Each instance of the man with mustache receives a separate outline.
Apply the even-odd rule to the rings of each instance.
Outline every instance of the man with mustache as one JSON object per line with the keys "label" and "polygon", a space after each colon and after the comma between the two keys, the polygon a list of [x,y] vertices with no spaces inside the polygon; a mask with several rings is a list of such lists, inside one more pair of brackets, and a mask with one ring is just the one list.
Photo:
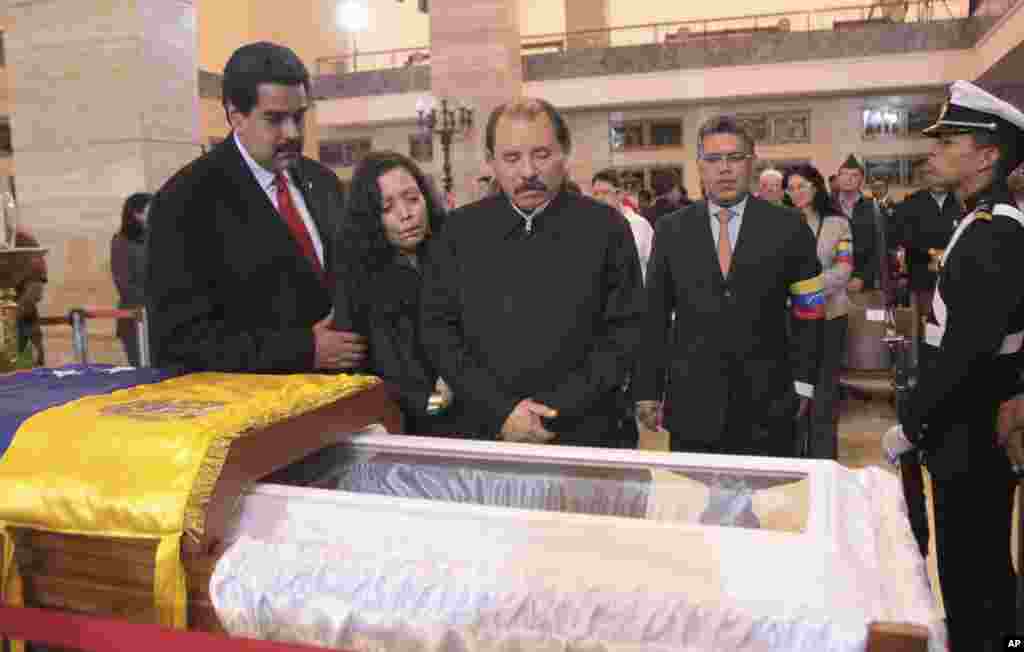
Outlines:
{"label": "man with mustache", "polygon": [[310,104],[308,71],[293,51],[275,44],[263,42],[241,46],[226,63],[223,79],[223,106],[232,131],[220,144],[176,173],[155,196],[151,205],[147,279],[153,364],[193,371],[259,372],[264,373],[346,369],[356,367],[365,357],[365,339],[358,335],[329,328],[332,300],[332,242],[344,203],[341,184],[331,170],[301,155],[305,116]]}
{"label": "man with mustache", "polygon": [[[753,140],[733,117],[721,116],[707,121],[698,132],[698,166],[707,199],[659,219],[647,275],[648,313],[641,360],[634,382],[638,418],[646,428],[656,429],[659,402],[664,396],[664,426],[670,433],[670,450],[726,454],[793,456],[797,453],[797,419],[807,414],[817,378],[825,305],[823,282],[814,236],[796,212],[749,195],[755,155]],[[791,334],[783,312],[788,300],[792,307]]]}
{"label": "man with mustache", "polygon": [[452,212],[438,238],[432,241],[423,277],[421,335],[428,357],[455,391],[449,413],[461,435],[510,441],[635,448],[638,436],[623,390],[642,322],[643,300],[640,267],[631,229],[616,209],[565,188],[571,136],[562,116],[547,101],[524,98],[495,108],[486,124],[486,155],[502,192]]}

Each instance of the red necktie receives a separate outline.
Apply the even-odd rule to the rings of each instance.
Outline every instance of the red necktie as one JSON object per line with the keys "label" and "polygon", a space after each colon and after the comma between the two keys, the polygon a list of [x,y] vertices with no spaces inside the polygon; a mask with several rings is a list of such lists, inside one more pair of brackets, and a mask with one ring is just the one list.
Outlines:
{"label": "red necktie", "polygon": [[318,257],[311,237],[292,199],[288,186],[288,182],[283,172],[279,171],[275,174],[274,184],[275,182],[278,211],[285,220],[297,244],[314,269],[320,279],[324,282],[324,271]]}

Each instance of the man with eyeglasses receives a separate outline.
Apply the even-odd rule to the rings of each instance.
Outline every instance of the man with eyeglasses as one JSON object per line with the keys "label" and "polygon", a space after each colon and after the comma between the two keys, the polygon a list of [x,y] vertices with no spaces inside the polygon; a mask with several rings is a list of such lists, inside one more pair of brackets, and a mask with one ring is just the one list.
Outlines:
{"label": "man with eyeglasses", "polygon": [[[731,454],[794,456],[797,451],[797,419],[807,414],[817,374],[825,301],[822,276],[813,235],[796,212],[749,195],[754,159],[753,140],[732,117],[716,117],[705,123],[698,133],[698,166],[707,198],[659,221],[647,278],[648,316],[640,364],[634,382],[638,418],[647,429],[657,427],[658,402],[664,395],[664,425],[669,430],[671,450]],[[790,300],[794,317],[789,335],[783,311]]]}
{"label": "man with eyeglasses", "polygon": [[620,213],[608,205],[567,189],[567,171],[572,139],[564,119],[548,101],[523,98],[497,107],[489,118],[485,131],[486,155],[502,193],[459,208],[449,216],[439,236],[431,241],[424,266],[421,305],[421,341],[430,360],[452,387],[455,399],[447,411],[459,435],[507,441],[612,447],[635,447],[639,436],[622,388],[633,365],[643,321],[644,303],[640,266],[631,230]]}

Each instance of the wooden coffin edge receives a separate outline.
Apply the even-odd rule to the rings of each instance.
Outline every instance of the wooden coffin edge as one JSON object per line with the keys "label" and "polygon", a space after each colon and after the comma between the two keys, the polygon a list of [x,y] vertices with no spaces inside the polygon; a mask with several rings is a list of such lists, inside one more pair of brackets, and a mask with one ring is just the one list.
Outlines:
{"label": "wooden coffin edge", "polygon": [[[224,633],[208,596],[209,578],[225,546],[224,538],[247,487],[271,474],[322,449],[345,441],[350,434],[373,424],[382,424],[390,433],[401,433],[402,420],[394,387],[382,383],[303,414],[290,417],[242,437],[233,442],[206,511],[203,534],[199,539],[183,536],[181,554],[188,581],[188,629]],[[120,618],[135,622],[154,622],[152,580],[155,543],[43,532],[13,527],[16,542],[16,560],[25,583],[26,606],[56,609],[82,614]],[[139,580],[131,585],[119,584],[114,572]],[[61,569],[51,575],[40,569],[55,567]],[[115,570],[104,574],[103,567],[109,563]]]}

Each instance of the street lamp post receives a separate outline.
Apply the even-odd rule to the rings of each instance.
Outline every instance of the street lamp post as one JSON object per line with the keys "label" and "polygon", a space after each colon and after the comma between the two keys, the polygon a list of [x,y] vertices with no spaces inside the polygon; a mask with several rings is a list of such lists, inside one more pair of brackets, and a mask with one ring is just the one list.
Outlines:
{"label": "street lamp post", "polygon": [[472,109],[461,105],[451,106],[447,99],[442,99],[440,109],[435,108],[430,101],[421,100],[417,105],[417,124],[424,132],[439,135],[442,149],[443,176],[442,181],[446,196],[452,192],[453,184],[451,161],[451,146],[455,137],[466,133],[472,126],[473,115]]}

